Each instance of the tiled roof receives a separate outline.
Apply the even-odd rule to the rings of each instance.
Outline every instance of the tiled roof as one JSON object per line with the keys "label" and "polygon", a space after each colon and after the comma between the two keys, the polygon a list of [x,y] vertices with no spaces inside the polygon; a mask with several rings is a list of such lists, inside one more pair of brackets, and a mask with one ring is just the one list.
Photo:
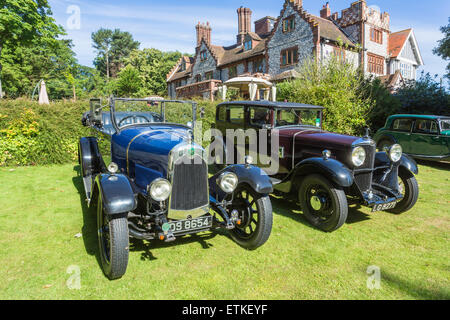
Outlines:
{"label": "tiled roof", "polygon": [[320,36],[323,38],[337,42],[339,39],[344,43],[342,44],[347,45],[351,47],[355,47],[355,45],[347,36],[333,21],[316,16],[311,14],[312,19],[316,21],[318,24],[320,28]]}
{"label": "tiled roof", "polygon": [[266,40],[262,40],[251,50],[245,51],[243,46],[221,47],[216,47],[212,49],[217,52],[216,53],[218,57],[218,65],[219,67],[250,58],[264,54],[265,48],[265,44]]}
{"label": "tiled roof", "polygon": [[411,28],[406,30],[400,31],[399,32],[391,33],[389,36],[389,46],[388,50],[391,56],[391,57],[396,58],[400,53],[405,44],[405,43],[409,36],[411,32]]}
{"label": "tiled roof", "polygon": [[398,82],[403,80],[403,78],[400,71],[398,70],[393,74],[386,75],[384,76],[380,76],[379,78],[382,83],[389,88],[391,88],[395,87],[398,83]]}

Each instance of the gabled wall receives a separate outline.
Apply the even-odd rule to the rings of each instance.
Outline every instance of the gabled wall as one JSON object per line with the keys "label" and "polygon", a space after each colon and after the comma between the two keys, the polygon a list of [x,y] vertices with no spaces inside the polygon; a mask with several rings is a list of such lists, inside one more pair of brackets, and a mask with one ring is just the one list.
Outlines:
{"label": "gabled wall", "polygon": [[[280,62],[281,56],[281,51],[298,45],[299,57],[299,64],[301,64],[304,59],[313,57],[314,41],[313,31],[309,23],[303,19],[290,3],[286,3],[284,12],[276,26],[274,32],[267,45],[268,67],[268,73],[271,75],[276,75],[293,69],[297,66],[292,66],[281,68]],[[295,15],[295,30],[288,33],[283,33],[283,20],[291,15]]]}

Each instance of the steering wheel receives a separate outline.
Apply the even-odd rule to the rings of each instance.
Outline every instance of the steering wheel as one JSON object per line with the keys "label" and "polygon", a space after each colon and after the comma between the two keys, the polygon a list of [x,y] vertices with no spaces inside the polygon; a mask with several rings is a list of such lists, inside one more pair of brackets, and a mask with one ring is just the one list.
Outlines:
{"label": "steering wheel", "polygon": [[132,116],[127,116],[125,117],[119,122],[118,127],[121,127],[121,124],[126,120],[130,118],[133,118],[133,124],[139,123],[135,120],[138,118],[142,118],[146,120],[145,121],[148,123],[152,123],[151,122],[147,117],[141,115],[135,116],[137,115],[130,115]]}

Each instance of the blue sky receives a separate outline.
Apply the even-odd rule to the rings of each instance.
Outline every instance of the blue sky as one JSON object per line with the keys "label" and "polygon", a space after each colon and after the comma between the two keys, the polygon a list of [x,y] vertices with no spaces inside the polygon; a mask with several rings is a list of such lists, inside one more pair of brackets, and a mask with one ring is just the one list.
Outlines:
{"label": "blue sky", "polygon": [[[237,16],[236,9],[241,6],[250,7],[253,12],[253,21],[268,15],[277,17],[285,0],[232,0],[222,1],[200,0],[193,1],[169,0],[164,1],[148,0],[130,0],[126,1],[110,0],[49,0],[57,23],[63,25],[68,34],[67,38],[73,39],[75,45],[74,50],[80,63],[91,67],[95,54],[91,41],[91,33],[101,28],[118,28],[132,33],[134,38],[141,43],[141,48],[157,48],[161,50],[193,53],[195,44],[195,24],[200,21],[204,22],[209,21],[212,26],[212,42],[217,45],[230,45],[235,41],[237,32]],[[391,17],[391,31],[398,31],[412,27],[414,29],[425,64],[424,70],[433,74],[444,75],[446,62],[431,53],[436,44],[444,36],[439,32],[439,27],[447,24],[450,11],[450,1],[446,0],[425,1],[421,0],[368,0],[367,4],[379,7],[382,12],[387,11]],[[314,0],[304,0],[304,8],[310,13],[318,15],[322,6],[327,0],[320,1]],[[332,12],[340,11],[348,7],[353,0],[329,0]],[[80,12],[79,26],[77,25],[76,12],[77,7]]]}

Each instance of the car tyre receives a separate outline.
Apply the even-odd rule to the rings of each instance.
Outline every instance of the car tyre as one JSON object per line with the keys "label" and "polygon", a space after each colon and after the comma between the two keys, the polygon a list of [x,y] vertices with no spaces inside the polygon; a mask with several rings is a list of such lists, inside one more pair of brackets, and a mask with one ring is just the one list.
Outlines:
{"label": "car tyre", "polygon": [[416,179],[412,174],[405,172],[399,171],[399,183],[401,180],[404,196],[404,198],[400,201],[399,201],[394,209],[388,210],[388,212],[396,214],[401,214],[413,208],[417,201],[419,196],[419,188],[418,183]]}
{"label": "car tyre", "polygon": [[336,187],[327,179],[320,175],[310,175],[303,180],[299,190],[298,197],[303,213],[308,221],[315,227],[326,232],[332,232],[338,229],[344,224],[347,219],[348,213],[348,204],[346,196],[342,188]]}
{"label": "car tyre", "polygon": [[246,185],[240,185],[234,193],[234,197],[230,212],[236,209],[239,213],[239,219],[241,220],[241,224],[236,226],[231,232],[231,238],[242,247],[249,250],[254,250],[262,246],[269,238],[272,230],[273,218],[271,202],[269,196],[262,195],[253,190],[254,189]]}
{"label": "car tyre", "polygon": [[125,273],[127,268],[129,255],[129,240],[128,221],[126,216],[110,217],[106,214],[103,203],[100,192],[98,196],[97,213],[98,238],[101,264],[104,274],[111,280],[120,279]]}

